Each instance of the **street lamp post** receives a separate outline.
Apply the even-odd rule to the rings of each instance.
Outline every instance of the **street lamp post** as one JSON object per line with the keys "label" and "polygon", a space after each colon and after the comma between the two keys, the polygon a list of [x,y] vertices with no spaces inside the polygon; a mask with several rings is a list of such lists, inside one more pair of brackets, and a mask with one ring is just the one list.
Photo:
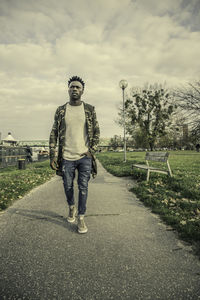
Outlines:
{"label": "street lamp post", "polygon": [[125,108],[124,93],[125,89],[128,85],[127,81],[125,80],[121,80],[119,83],[120,88],[122,89],[123,105],[123,120],[124,136],[124,162],[126,162],[126,131],[125,116]]}

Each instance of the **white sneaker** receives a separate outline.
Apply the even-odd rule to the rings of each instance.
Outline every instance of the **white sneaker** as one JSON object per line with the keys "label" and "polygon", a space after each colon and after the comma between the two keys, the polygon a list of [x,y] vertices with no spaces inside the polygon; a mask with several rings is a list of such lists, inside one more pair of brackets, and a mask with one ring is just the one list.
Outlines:
{"label": "white sneaker", "polygon": [[75,222],[76,208],[73,204],[72,206],[69,206],[69,214],[67,218],[67,221],[70,223],[74,223]]}
{"label": "white sneaker", "polygon": [[78,233],[87,233],[88,229],[85,223],[84,219],[84,215],[79,215],[78,218]]}

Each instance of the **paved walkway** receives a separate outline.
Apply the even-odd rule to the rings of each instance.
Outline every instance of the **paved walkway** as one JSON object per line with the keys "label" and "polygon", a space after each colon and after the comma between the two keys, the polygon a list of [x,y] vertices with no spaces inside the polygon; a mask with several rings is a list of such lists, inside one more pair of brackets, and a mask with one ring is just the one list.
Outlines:
{"label": "paved walkway", "polygon": [[175,300],[200,299],[200,262],[191,252],[191,248],[177,239],[174,231],[169,231],[156,215],[152,214],[128,189],[132,184],[130,180],[117,178],[109,174],[99,165],[99,175],[95,180],[91,179],[89,189],[88,207],[86,220],[89,230],[86,235],[79,235],[75,224],[68,224],[66,220],[67,209],[61,178],[56,176],[52,180],[36,189],[22,199],[16,202],[0,216],[0,299],[27,299],[31,300],[74,299],[92,300],[123,299],[141,300],[150,299]]}

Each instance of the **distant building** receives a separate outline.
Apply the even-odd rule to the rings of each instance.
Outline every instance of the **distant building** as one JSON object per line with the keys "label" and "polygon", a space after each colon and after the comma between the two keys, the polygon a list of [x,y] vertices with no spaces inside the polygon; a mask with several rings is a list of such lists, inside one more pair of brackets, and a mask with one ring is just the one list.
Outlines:
{"label": "distant building", "polygon": [[2,139],[2,145],[7,146],[16,146],[17,142],[18,141],[14,139],[10,132],[9,132],[7,137],[4,139]]}

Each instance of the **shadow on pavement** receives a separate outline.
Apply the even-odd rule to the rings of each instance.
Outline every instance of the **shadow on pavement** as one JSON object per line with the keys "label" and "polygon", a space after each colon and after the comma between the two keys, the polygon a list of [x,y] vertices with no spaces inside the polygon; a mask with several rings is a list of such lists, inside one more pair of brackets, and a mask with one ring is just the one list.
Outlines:
{"label": "shadow on pavement", "polygon": [[36,220],[50,222],[57,225],[62,226],[72,232],[73,232],[77,231],[77,227],[76,223],[68,223],[66,217],[63,216],[55,213],[55,212],[43,210],[34,210],[20,209],[16,209],[10,208],[8,211],[9,213],[26,217],[27,218],[30,220]]}

